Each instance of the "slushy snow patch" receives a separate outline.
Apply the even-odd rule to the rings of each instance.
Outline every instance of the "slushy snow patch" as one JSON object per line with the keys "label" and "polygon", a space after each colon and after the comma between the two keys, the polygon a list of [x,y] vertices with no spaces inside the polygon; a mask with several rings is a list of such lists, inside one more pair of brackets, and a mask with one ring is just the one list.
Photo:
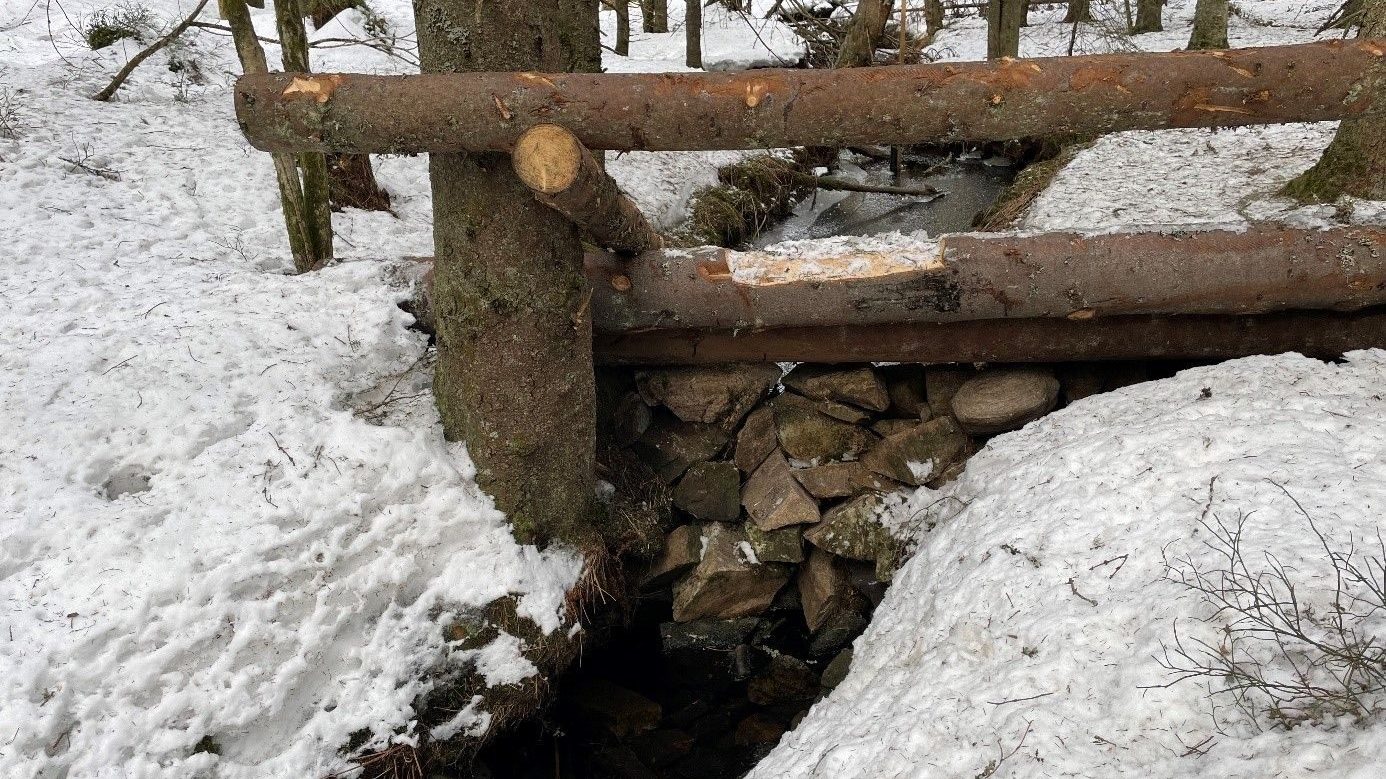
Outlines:
{"label": "slushy snow patch", "polygon": [[[1331,565],[1295,499],[1336,549],[1375,549],[1379,533],[1386,532],[1386,351],[1354,352],[1345,364],[1329,364],[1294,355],[1240,360],[1089,398],[987,444],[958,481],[941,491],[921,490],[895,514],[894,524],[912,528],[917,550],[897,576],[867,632],[857,641],[850,675],[751,774],[752,779],[941,777],[1377,777],[1386,761],[1386,722],[1321,722],[1286,730],[1249,719],[1199,681],[1176,683],[1157,659],[1175,634],[1217,642],[1226,620],[1174,577],[1166,562],[1216,571],[1220,561],[1202,522],[1245,520],[1245,556],[1253,569],[1272,557],[1293,572],[1303,606],[1323,610],[1335,590]],[[1368,635],[1386,636],[1386,619],[1379,614],[1362,624]]]}

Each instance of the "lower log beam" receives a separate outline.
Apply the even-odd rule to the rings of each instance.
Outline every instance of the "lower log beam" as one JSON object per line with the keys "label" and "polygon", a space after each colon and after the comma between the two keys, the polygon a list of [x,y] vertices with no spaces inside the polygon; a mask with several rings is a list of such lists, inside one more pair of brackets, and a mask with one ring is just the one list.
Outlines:
{"label": "lower log beam", "polygon": [[610,365],[683,365],[737,362],[902,362],[932,364],[983,362],[1017,363],[1143,359],[1220,359],[1291,352],[1322,358],[1335,358],[1351,350],[1386,347],[1386,308],[1356,312],[1294,311],[1254,316],[1125,316],[1086,321],[1058,319],[1009,319],[948,323],[911,323],[864,326],[799,327],[746,332],[671,330],[636,333],[598,333],[594,345],[598,363]]}

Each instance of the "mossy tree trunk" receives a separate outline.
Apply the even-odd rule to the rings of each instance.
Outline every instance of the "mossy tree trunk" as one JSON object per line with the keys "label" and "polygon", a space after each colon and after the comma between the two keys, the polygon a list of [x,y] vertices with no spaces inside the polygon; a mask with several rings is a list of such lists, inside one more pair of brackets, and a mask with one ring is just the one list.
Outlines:
{"label": "mossy tree trunk", "polygon": [[1137,0],[1136,17],[1131,33],[1143,33],[1163,31],[1162,16],[1163,0]]}
{"label": "mossy tree trunk", "polygon": [[[320,189],[314,181],[310,186],[306,176],[301,176],[298,161],[306,157],[323,155],[275,153],[272,157],[291,254],[297,271],[301,273],[317,269],[332,259],[331,215],[325,176]],[[255,33],[246,0],[219,0],[219,12],[231,29],[234,45],[244,73],[268,73],[268,64],[266,55]],[[306,63],[307,47],[305,32],[301,52]],[[290,61],[289,46],[285,46],[285,65]]]}
{"label": "mossy tree trunk", "polygon": [[[1345,195],[1371,200],[1386,200],[1386,118],[1372,117],[1342,121],[1334,139],[1316,164],[1287,185],[1285,193],[1304,202],[1332,202]],[[1359,37],[1367,39],[1386,37],[1386,0],[1363,0]],[[1363,81],[1361,89],[1370,91],[1374,102],[1386,103],[1386,66],[1378,65]]]}
{"label": "mossy tree trunk", "polygon": [[988,59],[1019,56],[1020,29],[1024,24],[1028,11],[1028,0],[991,0],[987,5],[988,41]]}
{"label": "mossy tree trunk", "polygon": [[[583,250],[578,229],[556,211],[540,203],[514,173],[509,155],[499,153],[431,154],[430,165],[435,221],[435,298],[439,355],[434,388],[447,438],[465,441],[477,469],[477,482],[509,517],[517,540],[542,546],[557,542],[588,550],[594,542],[594,499],[595,397],[588,293],[582,275]],[[596,72],[601,65],[596,3],[585,0],[555,0],[543,3],[519,0],[419,0],[415,7],[423,71],[430,73],[484,71]]]}
{"label": "mossy tree trunk", "polygon": [[[298,155],[298,166],[301,174],[304,197],[304,214],[317,267],[324,265],[333,258],[330,188],[327,160],[325,154],[308,152]],[[276,26],[280,37],[282,61],[286,72],[311,72],[310,54],[305,25],[305,12],[299,0],[275,0]]]}
{"label": "mossy tree trunk", "polygon": [[1196,5],[1193,29],[1187,48],[1191,50],[1204,50],[1225,49],[1229,47],[1228,34],[1229,0],[1198,0]]}

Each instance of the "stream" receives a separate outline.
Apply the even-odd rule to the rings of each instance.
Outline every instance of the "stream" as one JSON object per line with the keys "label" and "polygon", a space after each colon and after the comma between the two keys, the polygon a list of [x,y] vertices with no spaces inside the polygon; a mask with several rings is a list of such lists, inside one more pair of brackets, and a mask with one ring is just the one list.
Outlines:
{"label": "stream", "polygon": [[843,235],[873,235],[882,233],[927,231],[931,235],[971,231],[975,217],[988,209],[1016,175],[1017,169],[1004,157],[963,156],[952,158],[935,155],[907,155],[899,177],[892,174],[888,163],[852,154],[843,154],[840,175],[871,184],[909,186],[928,184],[944,194],[930,198],[874,193],[843,192],[820,190],[812,197],[800,203],[790,217],[762,232],[751,244],[757,248],[784,241],[824,238]]}

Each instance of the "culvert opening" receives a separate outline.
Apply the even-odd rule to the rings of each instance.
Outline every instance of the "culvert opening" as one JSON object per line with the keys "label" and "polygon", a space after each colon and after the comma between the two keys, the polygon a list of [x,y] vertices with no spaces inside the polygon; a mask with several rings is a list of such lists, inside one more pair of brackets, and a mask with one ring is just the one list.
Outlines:
{"label": "culvert opening", "polygon": [[[601,777],[732,779],[746,775],[850,669],[852,642],[862,633],[884,595],[903,548],[879,519],[902,495],[919,486],[941,487],[959,475],[966,460],[988,440],[1086,396],[1169,375],[1193,363],[1143,361],[1030,366],[800,365],[786,374],[778,366],[742,365],[603,372],[600,404],[607,476],[615,494],[637,493],[651,511],[616,510],[629,585],[626,597],[591,618],[582,658],[554,683],[552,700],[542,713],[491,740],[471,764],[450,774],[481,779],[594,779]],[[642,478],[656,487],[639,489]]]}

